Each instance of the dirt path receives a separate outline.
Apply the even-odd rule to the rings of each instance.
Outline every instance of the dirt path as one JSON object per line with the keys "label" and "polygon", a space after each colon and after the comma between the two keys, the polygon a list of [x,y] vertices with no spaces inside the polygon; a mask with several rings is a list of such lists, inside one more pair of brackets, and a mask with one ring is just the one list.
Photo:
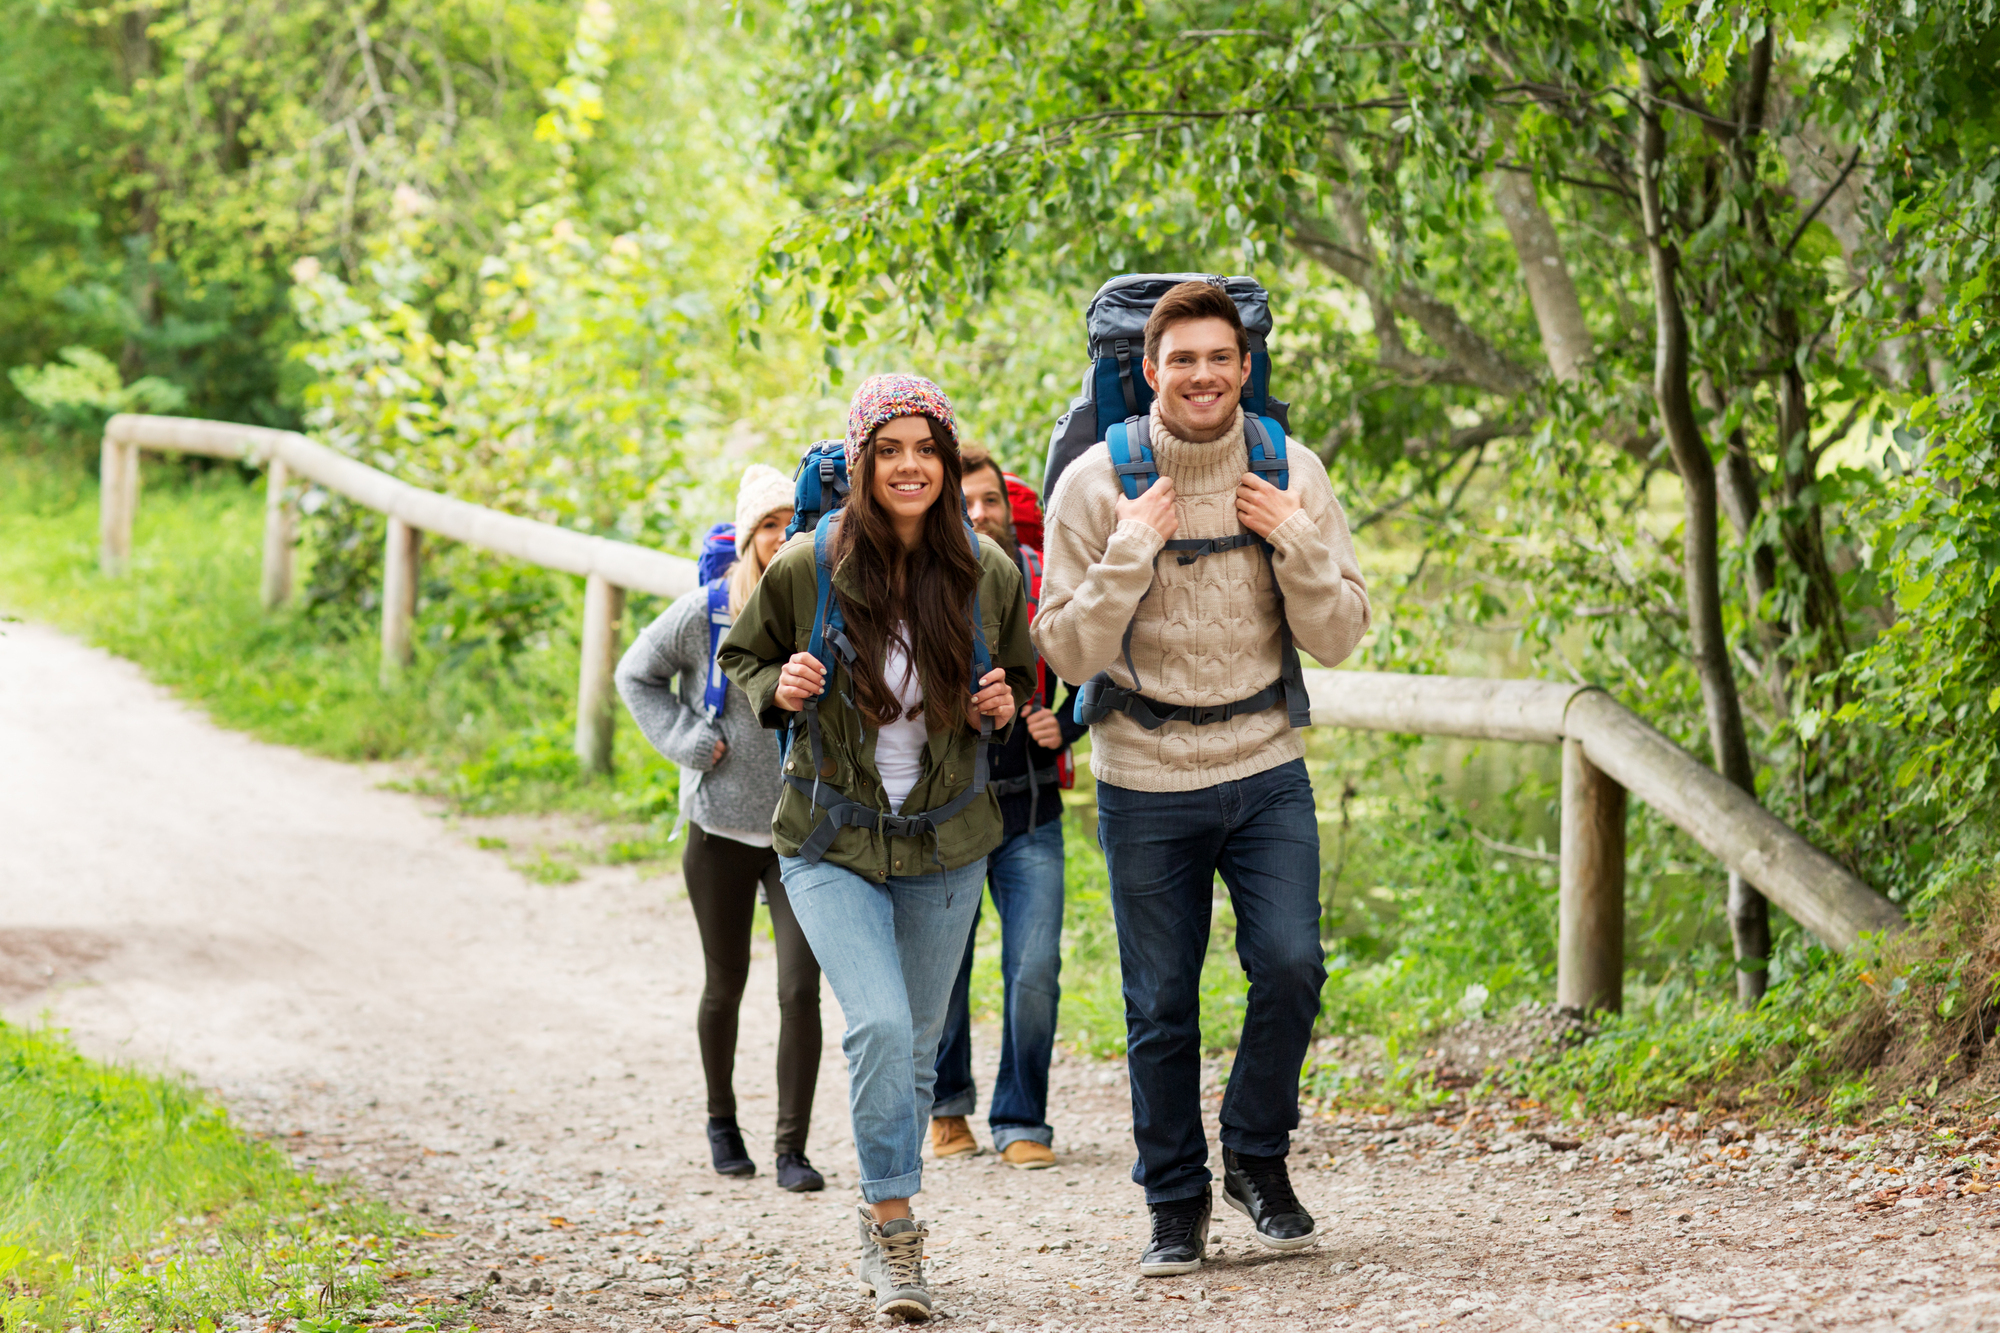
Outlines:
{"label": "dirt path", "polygon": [[[811,1150],[833,1185],[816,1198],[720,1180],[707,1170],[692,1014],[701,976],[687,906],[674,881],[601,868],[568,886],[534,886],[416,800],[378,789],[378,775],[223,733],[147,684],[133,667],[38,627],[10,623],[0,637],[0,999],[13,1022],[48,1013],[94,1053],[181,1068],[221,1093],[249,1127],[286,1134],[302,1163],[351,1174],[431,1220],[436,1276],[412,1283],[382,1315],[479,1292],[481,1327],[599,1329],[753,1326],[845,1329],[873,1322],[848,1279],[855,1174],[837,1047],[829,1044]],[[1708,1128],[1617,1125],[1579,1150],[1534,1140],[1503,1113],[1405,1125],[1374,1117],[1308,1125],[1293,1160],[1326,1239],[1303,1256],[1266,1258],[1233,1212],[1221,1214],[1217,1259],[1192,1277],[1140,1283],[1133,1276],[1145,1224],[1130,1165],[1127,1089],[1118,1067],[1065,1059],[1053,1079],[1060,1170],[1015,1174],[989,1156],[932,1169],[919,1209],[930,1222],[945,1327],[1054,1332],[1081,1328],[1892,1329],[2000,1329],[2000,1213],[1919,1145],[1856,1141],[1851,1162],[1769,1136],[1727,1146]],[[760,958],[745,1016],[740,1084],[753,1150],[768,1163],[775,1005],[769,956]]]}

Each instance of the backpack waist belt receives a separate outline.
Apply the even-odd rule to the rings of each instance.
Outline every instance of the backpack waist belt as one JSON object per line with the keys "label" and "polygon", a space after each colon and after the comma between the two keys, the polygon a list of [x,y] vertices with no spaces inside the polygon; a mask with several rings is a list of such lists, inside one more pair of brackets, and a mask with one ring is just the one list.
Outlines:
{"label": "backpack waist belt", "polygon": [[1280,704],[1289,705],[1288,680],[1283,676],[1247,698],[1220,705],[1171,705],[1117,685],[1101,673],[1081,687],[1076,708],[1078,720],[1090,724],[1101,720],[1113,711],[1124,712],[1145,729],[1152,732],[1171,720],[1205,726],[1228,721],[1235,717],[1264,711]]}
{"label": "backpack waist belt", "polygon": [[[810,835],[800,846],[799,855],[811,863],[821,860],[842,827],[876,828],[889,837],[921,837],[927,833],[935,835],[939,827],[969,807],[988,787],[987,744],[977,746],[972,786],[946,804],[929,811],[905,815],[886,812],[853,800],[837,790],[793,775],[786,775],[785,782],[805,794],[823,814]],[[816,773],[820,758],[820,736],[815,707],[810,706],[812,715],[808,733],[814,745]]]}
{"label": "backpack waist belt", "polygon": [[1020,776],[988,782],[987,789],[999,796],[1006,796],[1035,791],[1038,787],[1055,785],[1060,777],[1058,767],[1051,766],[1046,768],[1034,770]]}

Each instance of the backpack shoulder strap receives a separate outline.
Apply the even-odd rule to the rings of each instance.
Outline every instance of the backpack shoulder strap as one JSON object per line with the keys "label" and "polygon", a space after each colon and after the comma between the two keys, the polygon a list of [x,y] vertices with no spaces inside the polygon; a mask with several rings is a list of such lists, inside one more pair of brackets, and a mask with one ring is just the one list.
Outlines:
{"label": "backpack shoulder strap", "polygon": [[1280,490],[1288,490],[1289,470],[1286,453],[1286,438],[1284,428],[1274,419],[1245,412],[1244,418],[1245,437],[1249,456],[1249,468]]}
{"label": "backpack shoulder strap", "polygon": [[1132,417],[1111,426],[1105,433],[1113,467],[1127,499],[1135,499],[1158,478],[1158,471],[1150,444],[1150,413]]}
{"label": "backpack shoulder strap", "polygon": [[[1286,438],[1283,426],[1272,418],[1245,413],[1245,432],[1249,455],[1249,468],[1281,490],[1289,489],[1289,468],[1286,453]],[[1280,591],[1281,639],[1281,684],[1290,727],[1301,728],[1310,725],[1310,700]],[[1269,559],[1269,544],[1260,542]]]}
{"label": "backpack shoulder strap", "polygon": [[816,600],[813,624],[807,650],[825,669],[822,697],[831,687],[834,670],[825,650],[829,642],[840,657],[852,661],[853,652],[845,633],[844,619],[837,598],[833,596],[831,539],[840,521],[842,511],[832,510],[822,515],[815,527],[814,541]]}
{"label": "backpack shoulder strap", "polygon": [[[981,687],[981,679],[993,669],[990,649],[985,637],[978,582],[976,582],[970,612],[972,639],[971,691],[976,694]],[[982,554],[978,532],[967,519],[965,526],[975,564],[980,568],[980,581],[984,581]],[[991,717],[981,715],[980,722],[982,744],[990,742],[992,731]]]}
{"label": "backpack shoulder strap", "polygon": [[1043,563],[1039,554],[1031,547],[1023,545],[1018,547],[1022,560],[1024,579],[1024,595],[1031,612],[1038,610],[1041,583],[1043,578]]}
{"label": "backpack shoulder strap", "polygon": [[704,692],[704,706],[709,722],[718,719],[726,706],[728,682],[718,663],[719,646],[734,621],[729,609],[728,578],[724,576],[710,581],[706,586],[709,633],[709,660]]}

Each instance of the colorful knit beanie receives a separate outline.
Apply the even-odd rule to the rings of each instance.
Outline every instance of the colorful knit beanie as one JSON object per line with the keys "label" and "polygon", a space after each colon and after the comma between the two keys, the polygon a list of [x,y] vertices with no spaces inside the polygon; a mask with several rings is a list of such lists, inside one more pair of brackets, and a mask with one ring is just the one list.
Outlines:
{"label": "colorful knit beanie", "polygon": [[857,388],[848,411],[845,441],[845,455],[850,475],[857,475],[862,448],[875,428],[898,417],[923,415],[942,424],[948,440],[938,442],[955,453],[958,448],[958,430],[950,401],[942,389],[933,382],[920,376],[896,373],[873,376]]}

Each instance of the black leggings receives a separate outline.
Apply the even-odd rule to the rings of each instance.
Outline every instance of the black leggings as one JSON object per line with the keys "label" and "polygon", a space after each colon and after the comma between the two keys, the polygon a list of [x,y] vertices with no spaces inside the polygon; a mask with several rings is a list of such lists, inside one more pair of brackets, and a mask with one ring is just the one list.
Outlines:
{"label": "black leggings", "polygon": [[758,882],[764,885],[773,923],[777,955],[780,1027],[777,1057],[778,1113],[773,1154],[804,1153],[821,1055],[820,968],[790,907],[779,874],[778,853],[708,833],[691,822],[683,862],[683,877],[699,931],[705,962],[705,982],[698,1010],[697,1030],[707,1088],[709,1116],[734,1120],[737,1111],[733,1083],[740,1003],[747,983]]}

